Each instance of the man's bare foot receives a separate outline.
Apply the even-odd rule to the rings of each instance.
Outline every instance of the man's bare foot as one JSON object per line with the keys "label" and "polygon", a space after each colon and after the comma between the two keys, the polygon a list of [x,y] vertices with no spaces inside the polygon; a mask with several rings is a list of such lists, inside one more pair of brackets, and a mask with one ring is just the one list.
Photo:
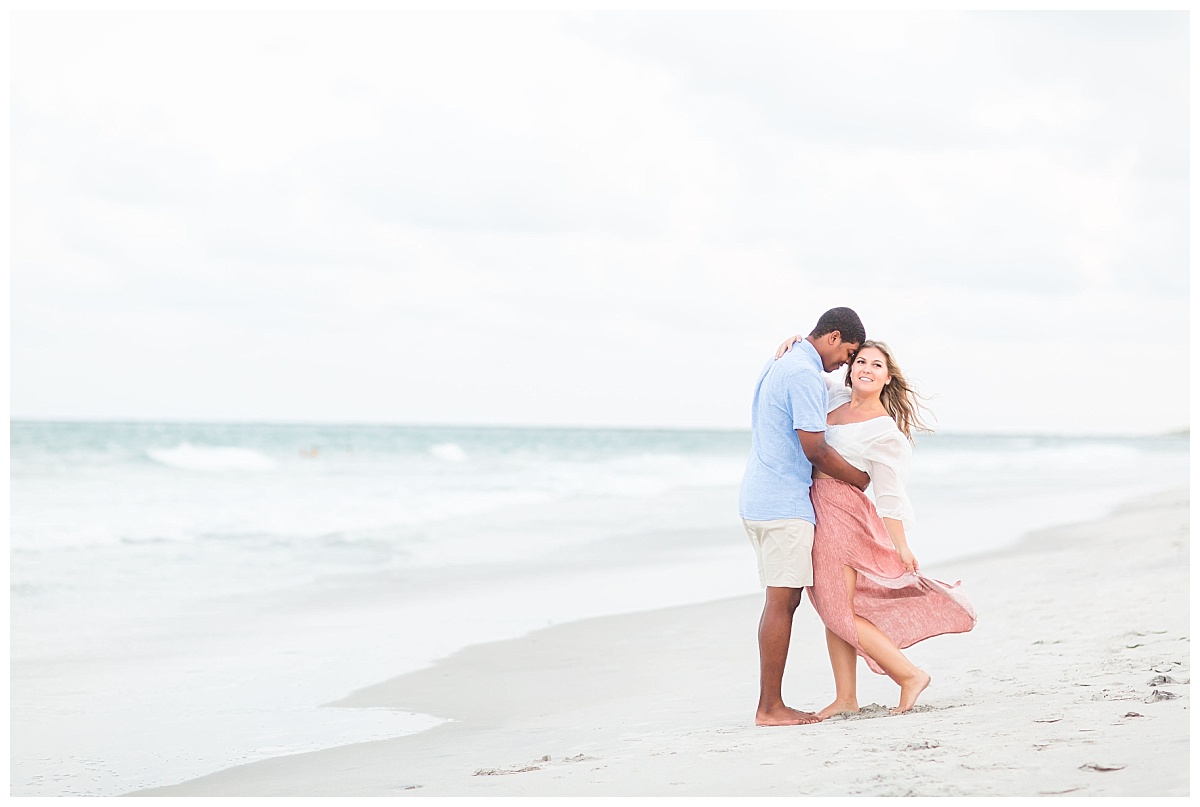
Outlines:
{"label": "man's bare foot", "polygon": [[855,713],[859,712],[860,708],[856,700],[845,701],[836,699],[833,703],[818,712],[817,716],[823,720],[838,714],[847,713]]}
{"label": "man's bare foot", "polygon": [[900,703],[895,709],[891,710],[891,714],[898,714],[908,711],[915,705],[918,698],[931,681],[931,677],[922,670],[918,669],[913,676],[901,684]]}
{"label": "man's bare foot", "polygon": [[771,726],[800,725],[820,722],[823,718],[810,712],[806,712],[781,705],[772,709],[760,710],[756,713],[755,723],[759,726]]}

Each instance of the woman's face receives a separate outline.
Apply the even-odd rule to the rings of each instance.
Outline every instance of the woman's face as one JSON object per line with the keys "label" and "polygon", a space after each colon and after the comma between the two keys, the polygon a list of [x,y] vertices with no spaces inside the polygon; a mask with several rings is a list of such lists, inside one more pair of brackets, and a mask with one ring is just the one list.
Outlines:
{"label": "woman's face", "polygon": [[851,365],[849,372],[852,389],[862,394],[879,395],[886,384],[891,381],[891,376],[888,372],[886,356],[879,349],[872,347],[867,347],[860,350]]}

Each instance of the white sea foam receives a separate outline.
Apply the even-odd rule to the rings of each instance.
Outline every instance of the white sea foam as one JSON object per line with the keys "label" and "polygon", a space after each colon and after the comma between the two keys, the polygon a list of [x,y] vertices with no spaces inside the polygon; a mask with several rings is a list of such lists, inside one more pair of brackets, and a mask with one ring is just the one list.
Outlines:
{"label": "white sea foam", "polygon": [[150,459],[167,466],[184,470],[208,472],[237,471],[261,471],[272,470],[278,467],[276,462],[259,452],[252,449],[229,446],[196,446],[189,443],[182,443],[174,448],[168,449],[149,449],[145,452]]}
{"label": "white sea foam", "polygon": [[456,443],[440,443],[432,446],[429,450],[430,454],[438,459],[451,462],[463,462],[467,460],[467,454],[463,448]]}

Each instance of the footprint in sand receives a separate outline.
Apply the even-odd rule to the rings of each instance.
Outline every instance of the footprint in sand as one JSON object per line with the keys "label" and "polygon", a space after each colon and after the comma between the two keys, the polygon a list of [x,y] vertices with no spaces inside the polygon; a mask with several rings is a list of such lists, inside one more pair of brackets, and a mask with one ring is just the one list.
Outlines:
{"label": "footprint in sand", "polygon": [[918,740],[902,745],[896,746],[896,750],[903,751],[909,751],[932,750],[940,747],[940,742],[937,740],[922,740]]}
{"label": "footprint in sand", "polygon": [[1152,703],[1166,700],[1170,700],[1179,698],[1178,694],[1168,691],[1154,689],[1151,693],[1145,700],[1146,703]]}
{"label": "footprint in sand", "polygon": [[900,715],[893,715],[890,707],[873,703],[861,707],[857,713],[844,712],[832,715],[824,723],[846,720],[859,720],[893,716],[900,716],[939,711],[953,706],[933,706],[925,704],[918,704]]}

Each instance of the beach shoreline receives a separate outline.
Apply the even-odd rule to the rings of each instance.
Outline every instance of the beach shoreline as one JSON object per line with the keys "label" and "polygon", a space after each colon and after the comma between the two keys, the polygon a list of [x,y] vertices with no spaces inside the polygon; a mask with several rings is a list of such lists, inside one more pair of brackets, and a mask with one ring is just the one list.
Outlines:
{"label": "beach shoreline", "polygon": [[[354,692],[330,707],[407,710],[450,719],[418,734],[263,760],[170,786],[138,791],[130,795],[459,795],[728,795],[1188,795],[1190,685],[1153,680],[1190,681],[1188,495],[1183,488],[1130,502],[1097,521],[1034,531],[1012,548],[928,567],[930,576],[963,583],[980,614],[979,626],[970,634],[934,638],[907,651],[935,680],[911,714],[875,719],[887,710],[869,708],[857,719],[835,718],[813,727],[756,728],[752,720],[757,687],[756,625],[761,595],[564,623],[516,639],[471,646],[428,667]],[[784,695],[796,707],[819,709],[833,697],[821,626],[807,602],[798,612]],[[893,705],[896,687],[859,664],[860,704]]]}

